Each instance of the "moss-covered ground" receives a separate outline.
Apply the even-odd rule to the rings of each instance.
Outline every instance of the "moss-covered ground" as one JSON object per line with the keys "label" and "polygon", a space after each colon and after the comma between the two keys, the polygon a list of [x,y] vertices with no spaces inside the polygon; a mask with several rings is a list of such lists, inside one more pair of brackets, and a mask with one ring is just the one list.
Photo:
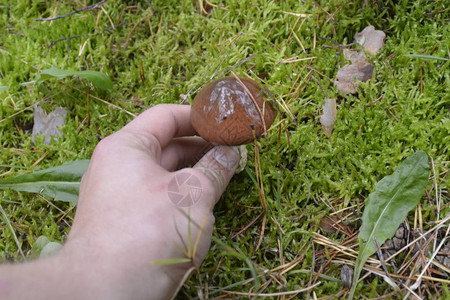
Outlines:
{"label": "moss-covered ground", "polygon": [[[340,280],[340,262],[345,258],[354,261],[350,256],[340,256],[317,242],[317,233],[356,249],[357,217],[362,213],[365,199],[380,179],[391,173],[400,162],[414,151],[423,150],[433,159],[436,177],[431,171],[427,191],[417,209],[407,217],[412,230],[425,231],[433,226],[437,216],[437,196],[441,199],[440,220],[450,212],[447,192],[450,136],[449,108],[450,104],[449,61],[410,57],[406,54],[424,54],[444,58],[449,58],[449,9],[447,1],[368,0],[362,1],[269,1],[211,0],[212,7],[205,1],[108,1],[99,8],[43,23],[34,19],[63,15],[96,1],[0,1],[0,86],[10,86],[9,90],[0,92],[0,177],[5,177],[58,165],[81,158],[89,158],[100,139],[116,131],[145,109],[159,103],[182,103],[181,95],[187,95],[190,102],[200,86],[212,77],[222,76],[232,70],[238,75],[255,79],[269,89],[280,106],[280,113],[266,140],[247,145],[250,159],[245,171],[235,176],[215,210],[216,222],[214,237],[230,248],[225,250],[216,240],[199,271],[193,274],[180,293],[180,298],[227,296],[224,291],[272,293],[302,289],[320,280],[320,285],[299,297],[344,297],[346,291]],[[45,235],[51,240],[63,242],[69,230],[75,209],[68,203],[52,201],[35,194],[2,191],[1,204],[18,238],[21,250],[27,255],[38,236]],[[340,53],[341,45],[353,43],[354,35],[370,24],[386,33],[386,44],[372,60],[375,67],[374,77],[362,85],[356,95],[340,95],[332,84],[338,69],[347,63]],[[68,111],[62,138],[46,146],[41,137],[33,145],[30,131],[33,121],[33,105],[38,102],[47,112],[63,105]],[[104,71],[112,78],[113,88],[110,93],[94,90],[87,81],[74,78],[48,81],[38,86],[19,84],[32,80],[40,71],[52,66],[63,69]],[[379,277],[371,276],[359,286],[357,293],[370,299],[384,295],[397,299],[405,295],[405,287],[397,293]],[[338,99],[337,118],[331,138],[326,136],[320,124],[324,96],[319,83],[328,97]],[[20,260],[20,251],[3,217],[1,222],[0,254],[1,260]],[[318,223],[322,217],[343,209],[341,216],[349,233],[324,233]],[[425,288],[419,291],[423,296],[450,297],[445,282],[428,280]],[[255,170],[255,150],[258,154],[264,190],[258,188]],[[292,56],[304,60],[286,63]],[[262,211],[262,201],[267,205],[267,211]],[[449,279],[444,275],[428,275]]]}

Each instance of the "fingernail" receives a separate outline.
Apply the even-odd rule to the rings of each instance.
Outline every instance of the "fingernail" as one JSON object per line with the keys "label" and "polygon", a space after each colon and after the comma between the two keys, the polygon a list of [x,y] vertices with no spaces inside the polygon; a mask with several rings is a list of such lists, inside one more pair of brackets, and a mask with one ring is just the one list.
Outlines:
{"label": "fingernail", "polygon": [[217,146],[215,149],[214,154],[214,158],[217,162],[223,166],[228,169],[231,169],[236,167],[239,161],[240,157],[237,147],[233,146]]}

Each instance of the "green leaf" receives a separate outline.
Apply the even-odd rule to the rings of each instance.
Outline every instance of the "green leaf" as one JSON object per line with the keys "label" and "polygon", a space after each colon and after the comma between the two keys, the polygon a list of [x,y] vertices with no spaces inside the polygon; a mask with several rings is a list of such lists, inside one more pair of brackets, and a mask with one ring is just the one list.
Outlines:
{"label": "green leaf", "polygon": [[62,245],[61,243],[57,242],[49,242],[43,247],[40,253],[40,258],[50,257],[53,256],[61,250],[63,246]]}
{"label": "green leaf", "polygon": [[39,236],[32,246],[31,251],[32,255],[37,256],[41,253],[42,250],[50,241],[46,236],[42,235],[40,236]]}
{"label": "green leaf", "polygon": [[31,254],[35,257],[39,256],[40,257],[47,257],[51,256],[56,253],[62,248],[62,244],[58,242],[51,242],[46,236],[42,235],[38,237],[38,238],[33,245],[31,249]]}
{"label": "green leaf", "polygon": [[88,70],[82,71],[62,70],[53,66],[49,69],[42,70],[40,74],[38,74],[34,81],[35,82],[39,83],[46,80],[53,78],[62,79],[68,76],[77,76],[84,79],[91,81],[93,85],[97,88],[102,90],[109,91],[112,89],[112,82],[110,78],[107,74],[101,72]]}
{"label": "green leaf", "polygon": [[8,178],[0,180],[0,189],[12,189],[17,191],[21,191],[39,193],[45,196],[53,198],[57,200],[69,202],[76,204],[78,200],[78,195],[81,178],[88,168],[89,160],[79,160],[59,166],[27,174],[20,175],[13,178]]}
{"label": "green leaf", "polygon": [[1,91],[5,91],[9,90],[10,87],[8,86],[0,86],[0,93]]}
{"label": "green leaf", "polygon": [[363,213],[362,219],[362,224],[358,238],[359,242],[359,253],[355,265],[352,287],[349,295],[349,299],[353,298],[359,276],[367,259],[376,252],[375,238],[379,245],[381,245],[395,234],[399,226],[405,219],[409,211],[417,205],[424,193],[428,181],[429,167],[427,154],[422,151],[418,151],[406,159],[398,166],[393,174],[385,177],[376,184],[375,189],[368,197],[368,201]]}
{"label": "green leaf", "polygon": [[446,61],[450,59],[446,58],[435,56],[430,55],[416,54],[408,54],[403,56],[414,58],[429,59],[441,60]]}
{"label": "green leaf", "polygon": [[150,262],[150,264],[155,265],[166,265],[179,264],[184,263],[191,262],[191,259],[187,258],[171,258],[173,259],[168,259],[153,261]]}

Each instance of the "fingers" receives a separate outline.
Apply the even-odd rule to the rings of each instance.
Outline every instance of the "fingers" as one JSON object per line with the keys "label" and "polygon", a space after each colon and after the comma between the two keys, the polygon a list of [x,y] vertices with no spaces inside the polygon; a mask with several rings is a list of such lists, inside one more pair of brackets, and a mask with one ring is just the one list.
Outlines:
{"label": "fingers", "polygon": [[149,109],[138,116],[131,122],[123,128],[124,131],[128,131],[147,139],[147,142],[151,144],[155,142],[155,138],[159,143],[161,148],[164,148],[174,137],[191,136],[195,134],[195,131],[190,122],[190,113],[191,109],[189,105],[161,104]]}
{"label": "fingers", "polygon": [[239,162],[240,156],[237,147],[221,146],[217,146],[209,151],[193,168],[195,170],[204,175],[199,179],[202,187],[202,192],[201,203],[211,208],[215,205],[224,191],[233,175]]}
{"label": "fingers", "polygon": [[199,137],[183,137],[181,138],[176,138],[171,142],[162,150],[161,161],[161,166],[167,170],[172,171],[187,167],[191,167],[214,146],[212,144]]}

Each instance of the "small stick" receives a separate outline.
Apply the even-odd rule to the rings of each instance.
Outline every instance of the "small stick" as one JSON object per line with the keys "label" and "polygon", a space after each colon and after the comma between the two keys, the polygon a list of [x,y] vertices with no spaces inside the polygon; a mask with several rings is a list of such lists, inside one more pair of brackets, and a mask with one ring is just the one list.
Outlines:
{"label": "small stick", "polygon": [[321,72],[317,70],[309,65],[305,66],[310,70],[311,70],[323,77],[324,77],[330,81],[332,83],[334,83],[334,81],[330,78]]}
{"label": "small stick", "polygon": [[293,28],[292,26],[291,31],[286,41],[286,44],[289,44],[289,42],[293,33],[294,33],[294,29],[295,29],[301,17],[299,16],[298,16],[295,22]]}
{"label": "small stick", "polygon": [[[66,214],[65,211],[64,211],[50,201],[44,197],[42,195],[38,194],[39,197],[49,204],[49,205],[57,210],[64,215]],[[65,220],[63,220],[66,225],[69,226],[71,225]],[[69,217],[73,222],[73,217],[72,219],[69,215]]]}
{"label": "small stick", "polygon": [[132,28],[128,35],[127,36],[125,41],[122,45],[122,48],[127,48],[127,47],[132,35],[141,22],[145,20],[144,19],[145,17],[142,18],[142,19],[137,22],[136,23]]}
{"label": "small stick", "polygon": [[233,239],[244,232],[248,229],[263,215],[264,211],[261,212],[261,213],[248,224],[239,231],[236,233],[234,233],[231,237],[231,239]]}
{"label": "small stick", "polygon": [[99,2],[81,9],[77,9],[67,14],[57,16],[53,17],[45,18],[39,18],[34,20],[37,21],[42,21],[42,22],[46,21],[50,21],[67,17],[71,16],[80,12],[89,11],[96,9],[100,6],[104,4],[106,1],[107,0],[103,0]]}
{"label": "small stick", "polygon": [[399,119],[394,115],[390,109],[387,109],[387,110],[392,117],[398,122],[399,122]]}
{"label": "small stick", "polygon": [[284,292],[268,293],[267,294],[261,293],[240,292],[225,290],[220,291],[227,294],[236,295],[240,295],[250,297],[273,297],[287,295],[294,295],[302,292],[307,291],[321,284],[321,282],[317,282],[317,283],[309,287],[297,290]]}
{"label": "small stick", "polygon": [[265,232],[265,228],[267,220],[267,211],[264,215],[262,224],[261,229],[261,231],[259,239],[257,244],[255,248],[255,252],[258,251],[259,247],[261,246],[264,236]]}
{"label": "small stick", "polygon": [[305,18],[310,17],[313,15],[311,14],[304,14],[296,13],[285,11],[282,12],[288,15],[297,16],[299,18]]}
{"label": "small stick", "polygon": [[31,165],[32,168],[36,167],[44,158],[45,160],[45,156],[46,158],[50,152],[48,149],[44,154]]}
{"label": "small stick", "polygon": [[311,75],[311,78],[318,83],[319,86],[323,93],[325,98],[328,98],[326,93],[323,87],[318,79],[316,79],[314,75]]}
{"label": "small stick", "polygon": [[[431,161],[432,168],[433,172],[434,182],[435,193],[437,205],[436,220],[437,224],[439,221],[440,215],[441,203],[440,198],[438,194],[438,190],[437,179],[436,174],[434,161],[432,157],[430,157]],[[435,238],[433,245],[433,251],[435,251],[436,247],[436,243],[437,241]]]}
{"label": "small stick", "polygon": [[18,115],[27,110],[32,109],[32,108],[34,105],[35,104],[31,105],[19,111],[12,114],[13,115],[8,116],[1,120],[0,119],[0,123],[4,122],[4,121],[9,119],[12,118],[13,118]]}
{"label": "small stick", "polygon": [[296,40],[299,44],[301,47],[304,53],[305,51],[306,53],[306,50],[297,34],[293,31],[292,30],[293,36],[294,36]]}
{"label": "small stick", "polygon": [[73,221],[73,218],[69,215],[68,214],[74,209],[75,209],[76,206],[73,206],[71,207],[65,212],[64,213],[57,221],[56,223],[58,223],[62,221],[64,221],[70,228],[70,224],[65,220],[64,219],[66,216]]}
{"label": "small stick", "polygon": [[86,35],[77,35],[68,37],[60,38],[56,40],[52,41],[51,42],[48,47],[48,49],[49,49],[55,45],[57,43],[61,41],[65,41],[67,42],[73,39],[85,37],[92,37],[98,35],[96,34],[90,34]]}
{"label": "small stick", "polygon": [[440,243],[437,248],[434,252],[432,256],[420,274],[417,278],[416,281],[410,288],[413,290],[417,289],[419,286],[422,278],[432,262],[442,246],[444,245],[449,235],[450,227],[450,226],[449,226],[446,231],[445,236]]}
{"label": "small stick", "polygon": [[279,63],[283,64],[288,63],[292,63],[302,61],[308,60],[312,60],[316,58],[317,57],[310,57],[302,58],[298,58],[298,59],[294,57],[290,58],[289,58],[279,62]]}
{"label": "small stick", "polygon": [[115,27],[114,23],[108,13],[103,6],[100,6],[101,10],[104,12],[108,19],[112,27],[112,28],[116,28]]}
{"label": "small stick", "polygon": [[[136,117],[137,115],[133,113],[132,113],[127,110],[112,103],[95,96],[91,95],[90,94],[90,98],[93,98],[114,108],[126,113],[127,114],[133,117]],[[79,89],[74,87],[74,89],[79,90],[77,91],[83,92],[83,91]]]}
{"label": "small stick", "polygon": [[380,245],[379,246],[378,240],[374,237],[373,236],[373,240],[375,244],[376,248],[376,252],[379,258],[379,260],[381,264],[382,268],[384,271],[386,276],[395,284],[391,277],[390,276],[386,266],[386,264],[384,260]]}

